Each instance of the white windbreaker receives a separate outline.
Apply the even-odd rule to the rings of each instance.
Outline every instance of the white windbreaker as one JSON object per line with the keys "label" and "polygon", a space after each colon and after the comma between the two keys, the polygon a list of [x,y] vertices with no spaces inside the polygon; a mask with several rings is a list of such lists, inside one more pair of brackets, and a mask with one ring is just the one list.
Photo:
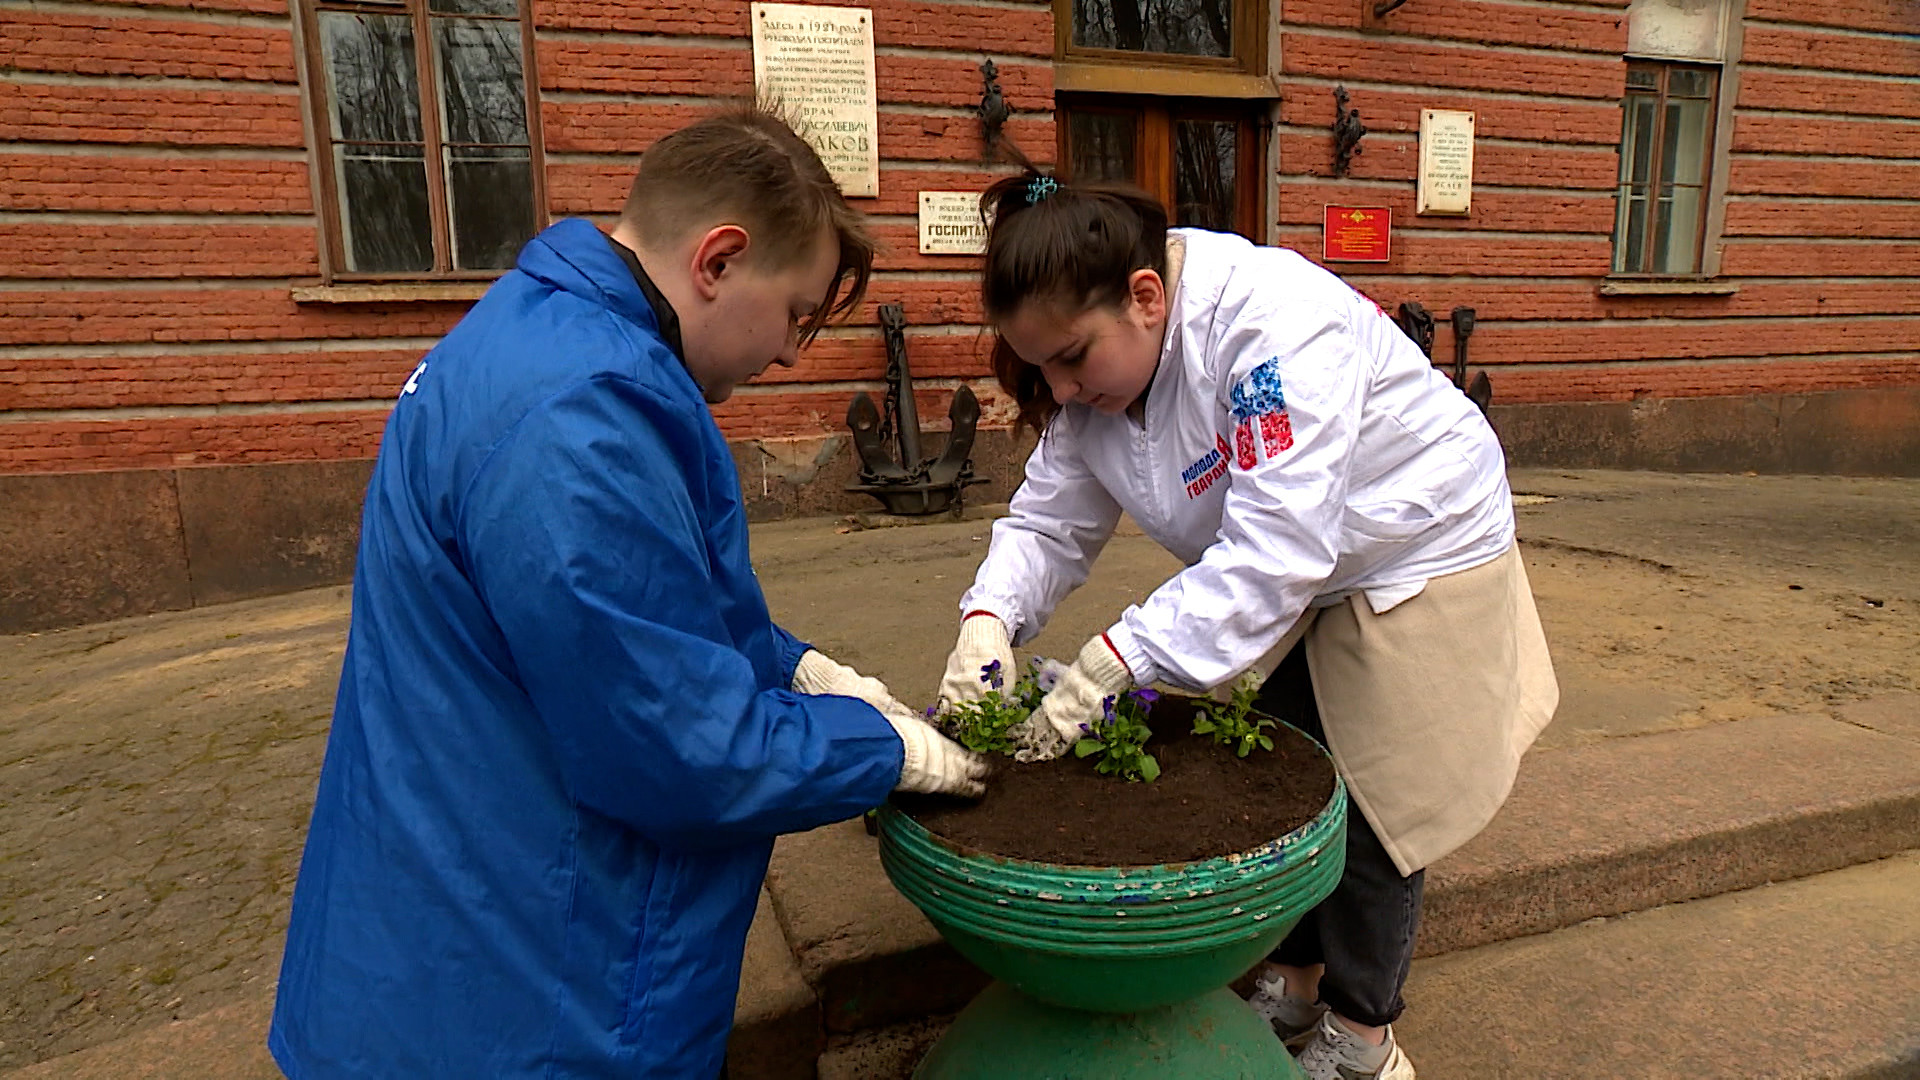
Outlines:
{"label": "white windbreaker", "polygon": [[1062,597],[1081,584],[1124,510],[1149,536],[1188,565],[1107,631],[1136,680],[1209,690],[1239,675],[1271,651],[1308,608],[1331,606],[1359,592],[1378,614],[1421,592],[1430,579],[1490,562],[1514,543],[1514,522],[1502,451],[1487,421],[1374,303],[1294,251],[1256,246],[1236,235],[1177,229],[1186,255],[1170,304],[1168,329],[1141,423],[1070,404],[1055,418],[1026,464],[1027,473],[960,608],[992,612],[1024,643],[1038,633]]}

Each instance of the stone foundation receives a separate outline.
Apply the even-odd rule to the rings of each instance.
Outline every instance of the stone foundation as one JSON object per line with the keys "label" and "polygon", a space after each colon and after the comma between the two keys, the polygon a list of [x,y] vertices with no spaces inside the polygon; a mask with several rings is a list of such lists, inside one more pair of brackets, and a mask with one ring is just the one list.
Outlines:
{"label": "stone foundation", "polygon": [[[369,461],[347,461],[15,476],[0,479],[0,633],[26,632],[246,598],[350,580]],[[1794,395],[1650,399],[1622,402],[1493,406],[1492,417],[1513,465],[1702,472],[1920,476],[1920,387]],[[845,433],[807,438],[738,441],[732,446],[750,520],[878,511],[876,499],[844,490],[858,471]],[[980,431],[973,458],[975,475],[986,480],[966,493],[970,504],[1006,502],[1016,486],[1033,437],[998,429]],[[926,432],[923,453],[938,454],[946,433]]]}

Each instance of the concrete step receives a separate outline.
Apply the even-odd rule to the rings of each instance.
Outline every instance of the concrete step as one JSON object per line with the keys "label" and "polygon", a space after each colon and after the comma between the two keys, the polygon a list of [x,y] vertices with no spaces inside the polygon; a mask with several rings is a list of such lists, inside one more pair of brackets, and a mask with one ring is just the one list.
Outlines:
{"label": "concrete step", "polygon": [[[1507,807],[1483,835],[1430,870],[1420,954],[1435,955],[1614,915],[1833,870],[1920,846],[1920,742],[1863,726],[1823,716],[1776,716],[1538,752],[1529,756]],[[957,1010],[977,992],[984,978],[946,946],[920,913],[893,889],[879,867],[875,843],[855,821],[781,839],[767,884],[804,978],[817,991],[827,1032],[842,1035]]]}
{"label": "concrete step", "polygon": [[1920,845],[1920,742],[1826,717],[1782,715],[1530,754],[1506,806],[1481,836],[1429,869],[1419,955],[1433,955],[1568,926],[1582,921],[1838,869]]}
{"label": "concrete step", "polygon": [[1920,1077],[1920,851],[1793,881],[1589,923],[1544,935],[1502,942],[1417,962],[1406,993],[1410,1009],[1395,1030],[1426,1080],[1553,1080],[1598,1077],[1895,1079]]}
{"label": "concrete step", "polygon": [[[1920,851],[1789,882],[1592,922],[1542,935],[1496,943],[1416,962],[1405,994],[1410,1007],[1394,1030],[1423,1080],[1589,1080],[1628,1077],[1652,1080],[1909,1080],[1920,1075],[1920,871]],[[903,1080],[946,1026],[945,1018],[883,1028],[838,1041],[819,1060],[818,1080]]]}

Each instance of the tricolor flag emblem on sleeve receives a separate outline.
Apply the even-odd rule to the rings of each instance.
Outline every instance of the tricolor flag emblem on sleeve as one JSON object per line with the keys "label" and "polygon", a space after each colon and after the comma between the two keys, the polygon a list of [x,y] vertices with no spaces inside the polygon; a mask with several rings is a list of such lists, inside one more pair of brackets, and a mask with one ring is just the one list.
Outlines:
{"label": "tricolor flag emblem on sleeve", "polygon": [[1235,385],[1231,393],[1231,415],[1234,422],[1234,463],[1243,470],[1252,469],[1261,459],[1272,460],[1293,445],[1290,418],[1287,412],[1278,367],[1278,359],[1274,358],[1260,365]]}

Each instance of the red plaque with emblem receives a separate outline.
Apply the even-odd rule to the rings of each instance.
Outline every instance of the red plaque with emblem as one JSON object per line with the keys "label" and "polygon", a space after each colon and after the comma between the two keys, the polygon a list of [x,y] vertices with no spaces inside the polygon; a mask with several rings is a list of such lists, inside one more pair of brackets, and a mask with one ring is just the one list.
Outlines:
{"label": "red plaque with emblem", "polygon": [[1329,205],[1324,208],[1323,256],[1325,261],[1366,262],[1389,262],[1391,208],[1338,206]]}

